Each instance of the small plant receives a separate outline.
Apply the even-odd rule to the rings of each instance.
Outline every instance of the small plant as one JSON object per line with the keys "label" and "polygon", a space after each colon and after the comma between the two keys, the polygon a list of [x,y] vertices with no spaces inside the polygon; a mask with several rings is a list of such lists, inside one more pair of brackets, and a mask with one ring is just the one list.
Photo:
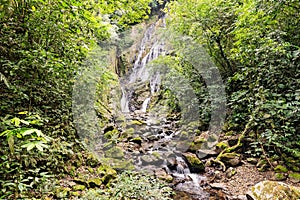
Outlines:
{"label": "small plant", "polygon": [[171,200],[173,193],[172,189],[160,181],[148,175],[133,172],[129,171],[126,171],[118,175],[118,176],[111,185],[111,187],[105,190],[91,190],[82,198],[87,199],[115,200],[123,199],[126,200],[134,200],[141,199],[154,200],[158,199],[163,200]]}
{"label": "small plant", "polygon": [[[3,122],[7,127],[8,129],[0,133],[0,137],[5,136],[6,136],[9,147],[11,153],[14,153],[14,147],[15,139],[17,138],[23,140],[21,143],[21,148],[27,148],[27,151],[29,151],[33,149],[33,148],[37,148],[39,151],[43,151],[44,148],[48,148],[48,145],[46,143],[51,141],[51,138],[43,134],[42,131],[35,128],[29,127],[33,125],[38,125],[42,124],[42,121],[38,115],[30,116],[29,120],[24,120],[17,117],[11,118],[13,119],[8,119]],[[22,112],[18,114],[27,114],[24,112]]]}
{"label": "small plant", "polygon": [[[29,114],[26,112],[17,113],[23,117],[16,117],[6,116],[0,124],[0,140],[2,147],[0,151],[1,152],[0,161],[1,159],[0,170],[0,176],[2,177],[0,181],[2,188],[0,192],[0,198],[13,198],[22,197],[22,194],[28,192],[30,188],[40,185],[52,176],[39,167],[37,163],[43,158],[44,150],[49,148],[48,144],[52,139],[44,134],[39,129],[35,128],[42,125],[44,120],[39,117],[39,115]],[[3,138],[7,138],[4,141]]]}

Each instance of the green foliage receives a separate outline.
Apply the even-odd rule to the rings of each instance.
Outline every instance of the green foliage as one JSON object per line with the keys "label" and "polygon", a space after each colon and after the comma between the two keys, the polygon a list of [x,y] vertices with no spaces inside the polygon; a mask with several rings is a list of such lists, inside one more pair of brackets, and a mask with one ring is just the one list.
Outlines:
{"label": "green foliage", "polygon": [[208,51],[219,67],[222,73],[227,76],[232,75],[235,71],[235,65],[230,61],[228,49],[232,46],[231,36],[232,26],[235,22],[235,16],[236,18],[235,10],[239,3],[239,1],[213,0],[215,1],[205,0],[200,1],[192,0],[189,1],[179,0],[178,1],[174,1],[169,4],[169,22],[174,30],[193,37],[202,44]]}
{"label": "green foliage", "polygon": [[150,6],[149,6],[152,1],[152,0],[127,1],[121,0],[122,1],[108,0],[101,0],[101,7],[100,12],[108,16],[111,21],[111,23],[116,25],[121,28],[128,28],[129,25],[132,25],[140,22],[144,19],[148,18],[148,16],[150,13]]}
{"label": "green foliage", "polygon": [[[34,127],[42,126],[45,120],[41,119],[38,115],[29,115],[25,112],[21,112],[19,117],[6,116],[0,124],[0,131],[4,131],[0,134],[1,140],[1,156],[0,157],[1,161],[0,170],[2,190],[0,191],[0,195],[2,198],[13,197],[10,195],[17,195],[18,192],[23,193],[28,191],[33,188],[38,188],[47,182],[46,179],[53,177],[47,172],[42,169],[39,165],[45,150],[46,152],[49,148],[49,143],[53,140],[38,129]],[[6,141],[2,140],[6,136]]]}
{"label": "green foliage", "polygon": [[248,149],[248,153],[259,155],[266,151],[266,156],[285,153],[293,155],[294,159],[299,159],[300,152],[299,122],[299,55],[300,36],[296,29],[299,18],[299,4],[295,1],[272,1],[252,0],[243,2],[234,0],[227,1],[221,0],[205,1],[184,1],[178,0],[169,4],[170,14],[169,24],[175,30],[193,37],[203,45],[214,59],[227,82],[228,106],[227,130],[240,133],[251,117],[253,120],[250,125],[253,134],[246,135],[253,139],[252,148]]}
{"label": "green foliage", "polygon": [[146,199],[153,200],[157,199],[166,200],[170,200],[173,193],[171,188],[167,186],[163,183],[156,179],[150,176],[131,172],[132,171],[125,171],[118,176],[111,185],[111,187],[105,190],[91,190],[82,198],[89,199],[99,199],[104,200],[109,199],[116,200],[121,199],[128,200]]}
{"label": "green foliage", "polygon": [[[0,129],[1,135],[0,140],[1,148],[1,167],[0,171],[1,185],[0,198],[29,198],[33,196],[37,198],[51,194],[53,187],[50,177],[58,178],[60,173],[71,174],[70,168],[84,164],[89,165],[86,150],[78,140],[73,124],[71,112],[72,106],[72,88],[78,68],[88,66],[83,64],[89,54],[96,46],[99,41],[109,38],[112,34],[146,18],[150,10],[149,4],[151,0],[141,0],[129,2],[125,1],[105,1],[83,0],[79,1],[65,0],[61,1],[27,0],[2,0],[0,7],[0,89],[1,103],[0,108],[1,118]],[[100,95],[106,89],[110,83],[111,68],[101,75],[97,91]],[[23,110],[38,113],[40,115],[24,114],[15,114]],[[102,106],[96,103],[95,108],[103,108],[107,105]],[[106,121],[108,116],[102,116]]]}

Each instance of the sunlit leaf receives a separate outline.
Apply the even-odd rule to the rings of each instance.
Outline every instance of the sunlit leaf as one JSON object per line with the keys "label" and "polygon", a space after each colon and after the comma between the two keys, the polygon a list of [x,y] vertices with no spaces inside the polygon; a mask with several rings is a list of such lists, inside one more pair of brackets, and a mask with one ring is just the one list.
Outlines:
{"label": "sunlit leaf", "polygon": [[24,115],[28,114],[28,111],[21,111],[23,112],[18,112],[18,114],[26,114]]}
{"label": "sunlit leaf", "polygon": [[3,131],[1,134],[0,132],[0,136],[6,135],[8,135],[6,134],[11,132],[11,130],[7,130]]}
{"label": "sunlit leaf", "polygon": [[15,126],[18,127],[19,127],[21,120],[19,118],[15,117],[12,119],[11,118],[11,122],[14,123]]}
{"label": "sunlit leaf", "polygon": [[21,146],[23,148],[27,148],[27,151],[29,151],[33,149],[36,145],[35,142],[29,142],[31,143],[27,143]]}

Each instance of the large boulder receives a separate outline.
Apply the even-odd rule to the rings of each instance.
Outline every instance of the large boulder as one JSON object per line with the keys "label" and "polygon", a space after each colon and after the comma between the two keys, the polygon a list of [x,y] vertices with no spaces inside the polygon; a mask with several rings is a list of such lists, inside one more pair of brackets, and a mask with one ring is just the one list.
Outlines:
{"label": "large boulder", "polygon": [[262,181],[253,186],[247,194],[247,196],[248,200],[295,200],[299,200],[300,198],[300,188],[289,185],[282,182],[270,181]]}
{"label": "large boulder", "polygon": [[194,173],[198,173],[203,172],[205,167],[204,164],[195,154],[191,153],[184,153],[182,154],[185,159],[186,160],[191,172]]}

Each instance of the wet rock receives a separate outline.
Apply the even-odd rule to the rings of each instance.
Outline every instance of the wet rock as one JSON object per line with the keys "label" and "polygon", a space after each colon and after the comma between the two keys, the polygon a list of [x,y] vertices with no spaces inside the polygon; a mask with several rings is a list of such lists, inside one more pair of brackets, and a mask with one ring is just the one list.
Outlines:
{"label": "wet rock", "polygon": [[162,122],[160,120],[153,118],[149,118],[146,122],[147,125],[158,125]]}
{"label": "wet rock", "polygon": [[145,142],[141,144],[141,146],[142,152],[140,153],[147,153],[145,152],[149,150],[153,147],[153,143]]}
{"label": "wet rock", "polygon": [[195,154],[191,153],[184,153],[182,154],[186,160],[191,172],[194,173],[198,173],[203,172],[205,167],[204,164]]}
{"label": "wet rock", "polygon": [[176,186],[177,185],[180,183],[185,183],[183,182],[187,181],[186,176],[183,174],[174,173],[173,175],[172,173],[173,179],[173,180],[172,184]]}
{"label": "wet rock", "polygon": [[172,170],[176,170],[177,162],[176,163],[176,158],[174,157],[171,157],[167,158],[167,167],[171,169]]}
{"label": "wet rock", "polygon": [[210,149],[215,147],[218,142],[219,137],[218,136],[217,134],[210,134],[208,138],[207,139],[207,147]]}
{"label": "wet rock", "polygon": [[216,170],[214,175],[215,179],[222,179],[222,172],[218,171],[217,172]]}
{"label": "wet rock", "polygon": [[115,127],[113,124],[110,124],[106,125],[106,126],[103,131],[105,132],[103,133],[106,133],[110,131],[112,131],[116,128]]}
{"label": "wet rock", "polygon": [[197,150],[196,154],[198,157],[198,158],[202,159],[215,156],[216,154],[217,156],[217,152],[213,150],[210,150],[206,149],[208,150],[202,149],[198,149],[200,150]]}
{"label": "wet rock", "polygon": [[190,181],[189,182],[185,182],[177,184],[175,188],[175,190],[184,192],[189,194],[192,198],[193,199],[200,199],[198,200],[205,199],[209,199],[209,194],[200,187],[194,183]]}
{"label": "wet rock", "polygon": [[264,181],[257,183],[255,186],[251,187],[250,191],[247,194],[247,198],[250,200],[277,200],[281,199],[292,200],[298,200],[300,197],[300,189],[299,187],[295,187],[281,182],[269,181]]}
{"label": "wet rock", "polygon": [[159,160],[153,155],[143,155],[141,158],[141,159],[144,164],[153,164],[157,162]]}
{"label": "wet rock", "polygon": [[154,141],[158,139],[158,135],[155,135],[151,133],[151,135],[149,135],[145,138],[150,141]]}

